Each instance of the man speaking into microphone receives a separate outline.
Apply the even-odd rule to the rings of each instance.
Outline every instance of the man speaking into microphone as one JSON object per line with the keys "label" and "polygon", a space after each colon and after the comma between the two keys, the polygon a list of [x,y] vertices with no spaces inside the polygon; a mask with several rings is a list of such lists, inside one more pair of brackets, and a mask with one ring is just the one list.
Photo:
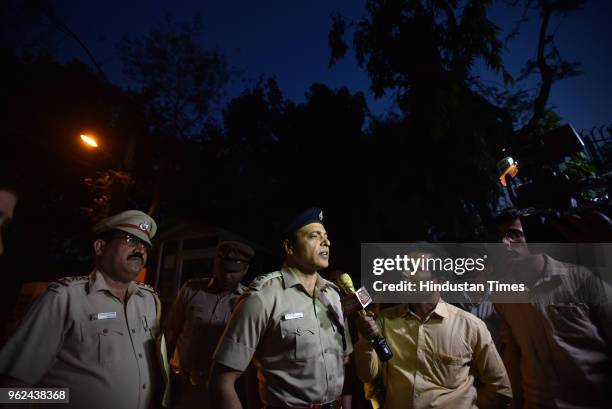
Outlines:
{"label": "man speaking into microphone", "polygon": [[236,306],[215,353],[210,387],[216,407],[223,409],[240,409],[241,405],[234,387],[236,380],[245,369],[251,360],[257,369],[260,396],[266,409],[341,409],[340,398],[344,384],[344,360],[352,351],[352,344],[344,321],[337,287],[320,276],[318,271],[328,267],[331,244],[323,223],[323,212],[317,208],[310,208],[294,218],[284,230],[282,243],[285,256],[284,264],[280,270],[256,278]]}
{"label": "man speaking into microphone", "polygon": [[[385,391],[385,409],[395,409],[435,407],[442,409],[484,409],[505,408],[510,404],[512,397],[509,380],[503,364],[484,322],[469,313],[444,302],[438,293],[427,293],[423,303],[400,304],[382,311],[376,319],[369,315],[361,314],[358,327],[360,338],[355,347],[355,353],[357,374],[364,383],[374,383],[382,379]],[[371,340],[383,336],[394,356],[388,361],[383,363],[375,351]],[[435,247],[424,243],[410,252],[410,257],[437,257]],[[416,272],[417,278],[423,280],[436,279],[436,272],[422,269]]]}
{"label": "man speaking into microphone", "polygon": [[[360,317],[365,318],[367,314],[365,308],[373,301],[364,286],[355,292],[351,277],[346,273],[342,273],[338,278],[337,283],[347,296],[343,300],[343,310],[346,316],[358,312]],[[377,332],[367,332],[366,336],[370,342],[380,361],[385,362],[392,358],[393,354],[384,338]]]}

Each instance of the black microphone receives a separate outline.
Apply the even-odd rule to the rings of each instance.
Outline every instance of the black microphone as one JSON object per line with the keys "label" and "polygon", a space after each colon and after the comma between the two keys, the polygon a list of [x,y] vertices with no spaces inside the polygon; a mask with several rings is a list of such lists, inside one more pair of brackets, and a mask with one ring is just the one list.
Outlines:
{"label": "black microphone", "polygon": [[[343,273],[338,279],[338,283],[342,289],[346,294],[350,295],[353,300],[356,298],[358,305],[357,309],[362,317],[366,317],[366,312],[364,308],[372,301],[366,289],[362,287],[356,292],[353,285],[351,277],[347,273]],[[369,338],[369,339],[376,353],[381,361],[389,361],[393,356],[393,354],[384,338],[379,334]]]}

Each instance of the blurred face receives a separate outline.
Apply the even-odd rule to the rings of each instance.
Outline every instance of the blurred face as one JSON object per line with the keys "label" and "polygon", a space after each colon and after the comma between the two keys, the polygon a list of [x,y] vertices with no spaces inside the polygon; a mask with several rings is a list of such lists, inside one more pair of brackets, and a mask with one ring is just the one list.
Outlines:
{"label": "blurred face", "polygon": [[[427,269],[427,266],[419,266],[415,273],[403,271],[402,274],[405,279],[409,279],[421,281],[428,281],[432,279],[433,275],[431,271]],[[436,256],[432,253],[414,251],[408,253],[408,257],[411,258],[418,259],[422,257],[426,259],[435,257]]]}
{"label": "blurred face", "polygon": [[148,244],[128,233],[117,233],[117,235],[107,241],[103,240],[96,240],[94,243],[94,250],[96,255],[97,265],[103,272],[116,281],[124,283],[129,283],[136,277],[147,261],[148,251]]}
{"label": "blurred face", "polygon": [[[440,277],[434,276],[433,272],[428,269],[427,266],[420,266],[413,275],[403,271],[404,278],[416,283],[418,289],[420,287],[420,283],[429,281],[440,282],[442,281]],[[436,291],[418,291],[418,292],[410,294],[410,303],[420,303],[437,302],[440,293]],[[432,253],[421,251],[413,251],[408,253],[408,257],[416,259],[423,257],[426,259],[436,257],[436,255]]]}
{"label": "blurred face", "polygon": [[528,249],[527,247],[522,225],[520,218],[515,218],[513,220],[501,223],[497,226],[498,241],[506,245],[507,250],[512,258],[520,258],[529,255]]}
{"label": "blurred face", "polygon": [[3,190],[0,190],[0,256],[4,253],[3,241],[2,237],[2,233],[6,226],[13,218],[14,209],[17,201],[17,198],[15,194],[11,192]]}
{"label": "blurred face", "polygon": [[329,257],[330,243],[327,232],[322,224],[318,223],[311,223],[300,228],[295,234],[294,240],[285,240],[284,244],[287,260],[291,265],[300,269],[303,273],[310,274],[322,269],[327,268],[329,264]]}
{"label": "blurred face", "polygon": [[223,259],[219,253],[215,258],[214,263],[214,279],[217,286],[222,290],[233,290],[237,288],[240,282],[245,275],[248,270],[249,265],[247,263],[243,263],[245,268],[237,271],[232,271],[228,270],[223,267]]}

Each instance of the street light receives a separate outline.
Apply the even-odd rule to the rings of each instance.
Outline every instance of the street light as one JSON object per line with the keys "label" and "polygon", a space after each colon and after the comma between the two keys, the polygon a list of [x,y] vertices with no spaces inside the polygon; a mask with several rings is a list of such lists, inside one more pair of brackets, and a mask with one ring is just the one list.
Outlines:
{"label": "street light", "polygon": [[94,138],[85,134],[81,134],[80,137],[83,143],[84,143],[89,146],[94,148],[98,148],[98,144]]}

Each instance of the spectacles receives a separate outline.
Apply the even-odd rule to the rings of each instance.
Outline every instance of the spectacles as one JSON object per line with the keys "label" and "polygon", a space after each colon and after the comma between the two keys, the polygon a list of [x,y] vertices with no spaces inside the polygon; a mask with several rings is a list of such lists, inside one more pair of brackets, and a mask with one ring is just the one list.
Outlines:
{"label": "spectacles", "polygon": [[517,241],[524,240],[525,237],[523,231],[516,229],[510,228],[503,234],[502,238],[505,238],[513,241]]}
{"label": "spectacles", "polygon": [[125,234],[121,234],[116,236],[116,238],[120,238],[127,246],[131,248],[135,248],[139,246],[143,246],[148,253],[151,249],[151,245],[150,245],[144,241],[133,235],[127,233]]}

